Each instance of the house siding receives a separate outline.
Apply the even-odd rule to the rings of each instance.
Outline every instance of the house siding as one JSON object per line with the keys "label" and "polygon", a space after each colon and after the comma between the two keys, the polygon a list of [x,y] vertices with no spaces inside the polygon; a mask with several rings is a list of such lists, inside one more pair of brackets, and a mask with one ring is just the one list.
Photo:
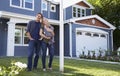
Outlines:
{"label": "house siding", "polygon": [[68,30],[69,26],[70,25],[66,24],[64,26],[65,30],[64,28],[64,55],[66,56],[70,56],[70,45],[69,47],[70,43],[70,38],[69,34],[70,30],[69,29]]}
{"label": "house siding", "polygon": [[0,17],[0,56],[6,56],[6,52],[7,48],[6,50],[7,46],[7,23],[5,23],[9,20],[7,19],[1,19]]}
{"label": "house siding", "polygon": [[59,7],[60,6],[56,5],[56,12],[50,12],[50,19],[57,20],[59,20]]}
{"label": "house siding", "polygon": [[54,47],[55,47],[54,51],[54,55],[59,56],[59,26],[55,25],[52,26],[54,26],[55,38],[54,36],[55,42]]}
{"label": "house siding", "polygon": [[33,16],[37,15],[35,14],[42,11],[40,9],[41,7],[41,0],[34,0],[34,5],[35,3],[34,7],[34,11],[25,9],[18,8],[12,7],[10,5],[10,0],[1,0],[0,5],[0,10],[3,11],[11,12],[16,13],[27,15]]}
{"label": "house siding", "polygon": [[27,54],[28,50],[28,46],[15,46],[15,49],[14,56],[28,56],[28,52]]}
{"label": "house siding", "polygon": [[66,20],[72,18],[72,6],[67,8],[66,8],[65,13],[66,19],[65,17]]}
{"label": "house siding", "polygon": [[86,9],[86,16],[92,15],[92,9]]}

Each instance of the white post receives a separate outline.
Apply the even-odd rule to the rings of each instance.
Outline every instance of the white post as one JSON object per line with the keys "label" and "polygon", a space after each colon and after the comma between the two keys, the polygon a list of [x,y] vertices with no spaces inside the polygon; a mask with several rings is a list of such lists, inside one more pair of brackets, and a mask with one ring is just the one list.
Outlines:
{"label": "white post", "polygon": [[63,72],[64,70],[64,31],[63,18],[63,0],[60,0],[60,31],[59,29],[60,35],[60,42],[59,40],[60,43],[59,48],[60,46],[59,53],[60,54],[59,59],[60,71]]}
{"label": "white post", "polygon": [[14,42],[15,30],[15,23],[13,22],[9,22],[7,23],[8,25],[8,31],[7,44],[7,56],[14,56]]}

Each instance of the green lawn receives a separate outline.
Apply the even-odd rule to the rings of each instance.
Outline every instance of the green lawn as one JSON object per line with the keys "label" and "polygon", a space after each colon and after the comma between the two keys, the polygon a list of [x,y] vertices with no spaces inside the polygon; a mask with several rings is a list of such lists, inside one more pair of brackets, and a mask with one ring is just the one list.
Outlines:
{"label": "green lawn", "polygon": [[[116,64],[111,64],[95,62],[81,60],[65,59],[64,68],[64,73],[61,73],[59,70],[59,58],[54,58],[53,65],[53,71],[46,70],[48,71],[44,72],[43,72],[41,68],[41,59],[39,59],[39,63],[38,68],[37,70],[34,70],[30,72],[25,71],[20,73],[18,76],[120,76],[120,65]],[[27,63],[27,58],[25,57],[0,57],[0,66],[10,66],[11,61],[20,61],[26,63]]]}

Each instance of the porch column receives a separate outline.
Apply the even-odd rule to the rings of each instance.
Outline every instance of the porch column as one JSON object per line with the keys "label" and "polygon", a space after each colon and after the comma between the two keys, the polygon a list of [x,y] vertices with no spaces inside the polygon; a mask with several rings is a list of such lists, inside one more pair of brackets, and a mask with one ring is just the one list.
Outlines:
{"label": "porch column", "polygon": [[7,56],[14,56],[14,42],[15,30],[15,23],[10,21],[11,22],[6,23],[8,24],[8,30],[7,43]]}
{"label": "porch column", "polygon": [[72,57],[72,25],[70,21],[69,26],[69,31],[70,41],[69,39],[70,45],[69,43],[70,51],[70,57]]}

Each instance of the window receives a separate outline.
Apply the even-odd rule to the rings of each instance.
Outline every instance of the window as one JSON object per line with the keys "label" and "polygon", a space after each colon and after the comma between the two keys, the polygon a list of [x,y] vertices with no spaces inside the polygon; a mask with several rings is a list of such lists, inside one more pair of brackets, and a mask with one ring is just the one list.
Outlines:
{"label": "window", "polygon": [[11,4],[15,6],[21,7],[21,0],[11,0]]}
{"label": "window", "polygon": [[106,38],[106,35],[102,34],[101,33],[100,37]]}
{"label": "window", "polygon": [[78,8],[78,17],[80,17],[80,12],[81,12],[80,8]]}
{"label": "window", "polygon": [[95,37],[99,37],[99,34],[95,33],[92,35]]}
{"label": "window", "polygon": [[21,44],[22,42],[22,35],[21,37],[22,33],[22,29],[20,28],[16,28],[15,31],[15,44]]}
{"label": "window", "polygon": [[33,8],[34,4],[33,6],[34,1],[32,0],[24,0],[24,8],[33,9]]}
{"label": "window", "polygon": [[33,11],[34,9],[34,0],[10,0],[10,6],[13,7],[24,9],[31,10]]}
{"label": "window", "polygon": [[28,36],[27,38],[25,31],[26,33],[25,28],[26,27],[16,27],[15,30],[15,44],[20,45],[28,44],[28,39],[29,41]]}
{"label": "window", "polygon": [[81,31],[77,31],[77,35],[82,35],[82,32]]}
{"label": "window", "polygon": [[91,36],[91,33],[88,32],[84,34],[87,36]]}
{"label": "window", "polygon": [[75,18],[80,17],[86,16],[86,9],[84,8],[82,8],[78,6],[74,6],[73,9],[73,17],[77,17]]}
{"label": "window", "polygon": [[56,12],[56,5],[51,4],[51,8],[50,6],[51,9],[51,12]]}
{"label": "window", "polygon": [[76,7],[73,7],[73,17],[76,17]]}
{"label": "window", "polygon": [[81,14],[83,18],[86,14],[85,11],[85,9],[82,9],[82,13]]}
{"label": "window", "polygon": [[48,11],[47,10],[47,1],[44,0],[42,4],[42,10]]}

